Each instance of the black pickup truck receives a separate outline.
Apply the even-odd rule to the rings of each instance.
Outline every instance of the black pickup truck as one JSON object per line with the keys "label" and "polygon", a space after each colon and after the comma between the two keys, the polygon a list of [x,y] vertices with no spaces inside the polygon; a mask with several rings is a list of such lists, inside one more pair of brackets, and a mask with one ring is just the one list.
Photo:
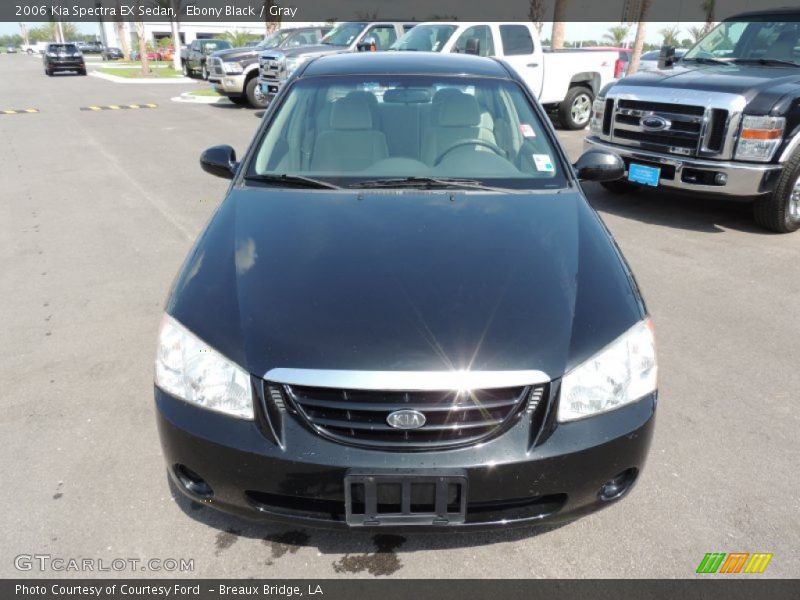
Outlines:
{"label": "black pickup truck", "polygon": [[604,183],[605,188],[621,194],[656,186],[753,202],[755,221],[769,230],[785,233],[800,229],[800,8],[757,11],[738,15],[721,22],[674,64],[665,48],[658,69],[619,80],[603,89],[593,104],[590,136],[585,139],[585,147],[611,150],[622,157],[626,165],[628,179]]}
{"label": "black pickup truck", "polygon": [[208,67],[208,80],[214,85],[217,92],[237,104],[249,104],[255,108],[264,108],[268,103],[267,97],[262,94],[258,84],[259,66],[258,61],[260,53],[268,49],[281,50],[316,44],[330,30],[331,26],[314,26],[310,27],[282,28],[269,35],[256,45],[251,47],[233,48],[215,52],[207,59]]}

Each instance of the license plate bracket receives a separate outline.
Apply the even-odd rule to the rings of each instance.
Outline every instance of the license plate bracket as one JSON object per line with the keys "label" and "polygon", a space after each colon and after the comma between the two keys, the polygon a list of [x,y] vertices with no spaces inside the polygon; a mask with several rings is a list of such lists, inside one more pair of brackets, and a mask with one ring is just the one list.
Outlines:
{"label": "license plate bracket", "polygon": [[464,523],[466,515],[467,495],[467,478],[465,470],[424,470],[402,469],[382,471],[352,469],[347,472],[344,479],[345,492],[346,522],[353,527],[398,526],[443,526]]}
{"label": "license plate bracket", "polygon": [[661,169],[658,167],[654,167],[631,162],[628,167],[628,180],[633,182],[655,187],[658,186]]}

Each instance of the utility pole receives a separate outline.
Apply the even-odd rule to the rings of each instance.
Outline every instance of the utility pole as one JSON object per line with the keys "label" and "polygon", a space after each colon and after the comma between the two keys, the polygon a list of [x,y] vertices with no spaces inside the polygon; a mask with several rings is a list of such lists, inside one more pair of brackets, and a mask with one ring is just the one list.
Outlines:
{"label": "utility pole", "polygon": [[179,20],[179,15],[178,11],[180,2],[177,0],[170,0],[170,4],[173,14],[171,21],[171,26],[174,50],[173,53],[173,67],[175,71],[181,71],[182,67],[181,60],[181,43],[178,18]]}
{"label": "utility pole", "polygon": [[28,33],[26,24],[23,22],[19,22],[20,32],[21,30],[21,35],[23,39],[24,46],[26,47],[30,45]]}

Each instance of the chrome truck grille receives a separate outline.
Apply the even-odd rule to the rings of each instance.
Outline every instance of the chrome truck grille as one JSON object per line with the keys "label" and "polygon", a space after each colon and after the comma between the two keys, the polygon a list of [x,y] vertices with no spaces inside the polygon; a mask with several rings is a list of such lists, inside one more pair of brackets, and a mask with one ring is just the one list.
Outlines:
{"label": "chrome truck grille", "polygon": [[259,74],[262,79],[279,81],[285,79],[285,56],[281,53],[262,53],[259,58]]}
{"label": "chrome truck grille", "polygon": [[225,73],[223,66],[223,62],[221,58],[213,57],[209,57],[207,61],[208,69],[210,76],[223,77]]}
{"label": "chrome truck grille", "polygon": [[[415,377],[432,375],[427,373],[316,371],[276,369],[283,372],[301,373],[297,376],[271,372],[266,377],[271,396],[279,394],[287,409],[318,434],[342,443],[386,449],[421,450],[476,444],[500,433],[525,416],[529,418],[546,396],[546,376],[538,372],[520,372],[494,373],[499,376],[492,381],[474,382],[482,387],[458,388],[448,382],[424,381],[419,385],[415,383]],[[318,385],[302,385],[285,381],[302,381]],[[328,374],[334,374],[335,380],[328,379]],[[520,373],[537,375],[520,377]]]}
{"label": "chrome truck grille", "polygon": [[704,157],[724,159],[731,159],[741,117],[746,101],[742,96],[732,94],[675,89],[626,86],[622,83],[612,88],[607,96],[600,138],[615,144],[635,147],[650,151],[678,156]]}

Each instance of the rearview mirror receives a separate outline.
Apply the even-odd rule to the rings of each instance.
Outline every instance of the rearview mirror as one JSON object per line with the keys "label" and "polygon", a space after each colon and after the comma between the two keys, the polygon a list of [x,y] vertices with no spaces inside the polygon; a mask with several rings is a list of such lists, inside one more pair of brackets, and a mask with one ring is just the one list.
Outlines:
{"label": "rearview mirror", "polygon": [[602,150],[595,149],[585,152],[574,165],[578,178],[582,181],[596,181],[596,182],[617,180],[624,176],[625,166],[621,158],[616,154]]}
{"label": "rearview mirror", "polygon": [[203,170],[215,176],[228,179],[232,179],[236,172],[239,166],[236,160],[236,154],[234,149],[228,145],[220,145],[209,148],[203,152],[200,158],[200,165]]}
{"label": "rearview mirror", "polygon": [[477,38],[467,38],[465,46],[465,54],[480,55],[480,40]]}
{"label": "rearview mirror", "polygon": [[377,39],[373,36],[367,36],[357,44],[357,51],[368,51],[372,52],[377,51]]}

